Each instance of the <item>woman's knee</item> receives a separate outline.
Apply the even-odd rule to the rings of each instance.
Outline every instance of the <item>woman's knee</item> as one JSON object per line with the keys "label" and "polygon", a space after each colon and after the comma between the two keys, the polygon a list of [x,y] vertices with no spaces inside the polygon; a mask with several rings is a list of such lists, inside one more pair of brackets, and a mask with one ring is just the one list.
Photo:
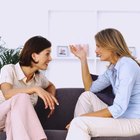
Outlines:
{"label": "woman's knee", "polygon": [[31,102],[30,99],[30,95],[29,95],[25,93],[20,93],[12,97],[12,100],[14,104],[19,102],[20,103],[24,102],[23,103]]}
{"label": "woman's knee", "polygon": [[85,131],[88,131],[88,127],[84,120],[84,117],[77,117],[73,119],[70,125],[70,127],[74,127],[78,129],[81,129]]}
{"label": "woman's knee", "polygon": [[30,99],[30,95],[25,93],[20,93],[16,95],[15,94],[16,98],[24,100],[23,99],[25,99],[26,100],[27,98],[27,100]]}
{"label": "woman's knee", "polygon": [[80,96],[79,99],[84,99],[82,98],[86,99],[90,99],[94,97],[95,96],[97,96],[95,94],[89,91],[87,91],[83,92]]}

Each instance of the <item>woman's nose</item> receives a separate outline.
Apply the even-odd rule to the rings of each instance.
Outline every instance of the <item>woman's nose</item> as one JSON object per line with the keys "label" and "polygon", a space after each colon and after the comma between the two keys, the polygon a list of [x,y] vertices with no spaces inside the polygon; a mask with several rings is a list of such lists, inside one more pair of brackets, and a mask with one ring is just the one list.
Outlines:
{"label": "woman's nose", "polygon": [[96,53],[98,53],[98,49],[96,47],[95,52]]}
{"label": "woman's nose", "polygon": [[49,61],[53,60],[52,59],[51,55],[49,58]]}

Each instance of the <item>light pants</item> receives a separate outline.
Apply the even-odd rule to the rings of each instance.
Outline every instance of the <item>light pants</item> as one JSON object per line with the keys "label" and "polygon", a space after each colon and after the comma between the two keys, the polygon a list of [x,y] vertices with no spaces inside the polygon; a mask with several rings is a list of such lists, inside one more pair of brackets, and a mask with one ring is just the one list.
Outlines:
{"label": "light pants", "polygon": [[8,140],[47,140],[46,136],[41,125],[37,116],[34,109],[33,105],[31,104],[30,97],[28,94],[18,94],[0,104],[0,131],[3,131],[5,128],[7,139]]}
{"label": "light pants", "polygon": [[67,134],[66,140],[89,140],[92,138],[90,137],[107,136],[123,136],[121,137],[127,136],[131,136],[135,135],[140,134],[140,119],[116,119],[112,118],[94,117],[88,117],[82,116],[80,117],[79,115],[91,112],[97,111],[103,109],[107,107],[107,105],[100,100],[96,95],[88,91],[81,94],[83,95],[80,96],[76,105],[75,112],[75,117],[72,121],[70,125],[70,127],[68,131],[68,136]]}

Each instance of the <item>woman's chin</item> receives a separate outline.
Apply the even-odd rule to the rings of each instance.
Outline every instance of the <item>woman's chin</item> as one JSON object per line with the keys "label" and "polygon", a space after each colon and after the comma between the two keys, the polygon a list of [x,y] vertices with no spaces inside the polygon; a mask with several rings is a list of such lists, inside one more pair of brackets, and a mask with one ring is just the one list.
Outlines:
{"label": "woman's chin", "polygon": [[102,57],[100,57],[100,61],[106,61],[106,59]]}
{"label": "woman's chin", "polygon": [[44,66],[46,67],[42,67],[41,70],[47,70],[48,66]]}
{"label": "woman's chin", "polygon": [[102,61],[104,60],[100,57],[99,56],[100,61]]}

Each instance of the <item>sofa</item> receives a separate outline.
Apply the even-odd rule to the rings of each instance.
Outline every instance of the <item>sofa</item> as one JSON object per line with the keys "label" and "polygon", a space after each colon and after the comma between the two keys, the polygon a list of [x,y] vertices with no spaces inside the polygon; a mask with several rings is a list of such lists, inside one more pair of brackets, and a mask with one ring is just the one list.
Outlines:
{"label": "sofa", "polygon": [[[82,88],[60,88],[56,90],[56,95],[58,100],[60,104],[58,107],[57,105],[54,113],[49,119],[47,116],[49,110],[47,110],[41,109],[45,106],[44,105],[41,99],[39,99],[37,104],[35,107],[35,109],[37,113],[45,132],[48,138],[48,140],[65,140],[67,134],[67,130],[65,128],[66,125],[72,120],[75,106],[78,99],[78,98],[83,91],[84,93],[84,89]],[[105,89],[104,90],[97,93],[96,94],[99,98],[109,105],[111,105],[113,102],[114,96],[112,93],[112,87],[110,86]],[[140,134],[132,137],[101,137],[91,138],[91,140],[140,140]],[[0,140],[6,140],[6,137],[4,132],[0,132]],[[93,80],[95,80],[97,77],[98,76],[92,75]]]}

